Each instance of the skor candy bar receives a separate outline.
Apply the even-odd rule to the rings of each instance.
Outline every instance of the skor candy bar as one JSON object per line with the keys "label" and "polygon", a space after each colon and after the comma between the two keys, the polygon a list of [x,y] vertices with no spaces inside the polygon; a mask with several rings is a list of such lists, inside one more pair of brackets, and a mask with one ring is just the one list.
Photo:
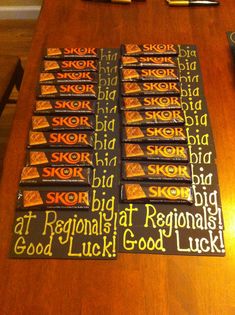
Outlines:
{"label": "skor candy bar", "polygon": [[134,126],[136,127],[124,127],[123,131],[122,140],[125,142],[142,142],[140,143],[149,142],[162,142],[187,143],[187,137],[185,129],[182,125],[182,127],[138,127]]}
{"label": "skor candy bar", "polygon": [[17,209],[22,210],[59,210],[89,210],[90,208],[91,200],[90,187],[34,187],[23,187],[19,189],[17,199]]}
{"label": "skor candy bar", "polygon": [[97,60],[60,60],[62,61],[54,60],[44,60],[42,63],[42,71],[49,72],[55,72],[74,71],[72,72],[79,71],[97,71],[98,67]]}
{"label": "skor candy bar", "polygon": [[180,125],[184,124],[185,120],[184,118],[184,114],[182,110],[161,110],[159,111],[123,111],[122,116],[122,121],[124,125],[134,126],[143,125]]}
{"label": "skor candy bar", "polygon": [[98,58],[98,50],[95,48],[91,48],[86,47],[82,48],[47,48],[45,54],[44,58],[47,59],[51,60],[58,59],[84,59]]}
{"label": "skor candy bar", "polygon": [[91,168],[85,167],[87,168],[75,166],[73,167],[69,166],[63,167],[50,167],[44,166],[46,167],[27,166],[29,167],[24,167],[22,171],[21,176],[20,184],[23,185],[64,185],[91,185]]}
{"label": "skor candy bar", "polygon": [[139,96],[160,95],[180,95],[181,90],[178,82],[147,82],[143,83],[129,82],[124,82],[122,85],[122,95],[125,96]]}
{"label": "skor candy bar", "polygon": [[140,82],[144,82],[149,81],[147,82],[164,81],[179,81],[179,77],[178,70],[173,68],[169,68],[149,69],[139,69],[125,68],[121,70],[121,80],[124,82],[133,82],[135,81]]}
{"label": "skor candy bar", "polygon": [[129,110],[127,111],[134,110],[148,110],[167,109],[178,109],[182,108],[181,104],[181,100],[179,96],[163,96],[157,97],[152,96],[148,97],[123,97],[121,100],[121,110]]}
{"label": "skor candy bar", "polygon": [[163,57],[144,57],[146,56],[140,57],[126,56],[122,56],[121,59],[121,68],[160,68],[164,67],[170,68],[174,68],[178,67],[178,63],[177,58],[169,56]]}
{"label": "skor candy bar", "polygon": [[127,161],[123,162],[122,169],[122,178],[125,180],[148,180],[171,181],[176,181],[191,182],[192,180],[191,173],[191,169],[189,164],[177,163],[179,164],[171,163],[167,163],[145,162],[133,162]]}
{"label": "skor candy bar", "polygon": [[137,202],[144,203],[148,202],[155,203],[182,203],[193,204],[193,195],[191,186],[187,185],[181,185],[171,184],[171,185],[151,183],[147,184],[133,183],[125,183],[127,184],[122,184],[121,189],[121,200],[124,202]]}
{"label": "skor candy bar", "polygon": [[98,78],[96,73],[94,72],[88,71],[85,72],[57,72],[53,73],[49,72],[41,72],[39,78],[39,83],[42,84],[50,84],[54,85],[61,84],[66,84],[87,83],[97,83]]}
{"label": "skor candy bar", "polygon": [[78,115],[76,116],[32,116],[32,130],[35,131],[41,131],[62,130],[90,130],[94,129],[95,125],[94,119],[93,115]]}
{"label": "skor candy bar", "polygon": [[171,44],[143,44],[139,45],[135,44],[124,44],[121,46],[122,52],[122,54],[125,56],[169,56],[167,55],[173,56],[177,56],[179,52],[178,47],[177,45]]}
{"label": "skor candy bar", "polygon": [[142,143],[124,143],[122,149],[122,155],[123,159],[130,160],[143,160],[172,161],[176,161],[189,162],[189,154],[188,150],[187,145],[171,145],[173,144],[165,145],[150,144]]}
{"label": "skor candy bar", "polygon": [[85,149],[33,149],[27,150],[26,159],[26,165],[29,166],[93,166],[93,150]]}
{"label": "skor candy bar", "polygon": [[93,147],[93,133],[89,131],[83,131],[77,132],[73,131],[69,132],[42,132],[30,131],[29,134],[29,146],[30,148],[35,147],[50,147],[54,148],[57,147],[87,147],[85,148]]}
{"label": "skor candy bar", "polygon": [[35,106],[34,110],[34,114],[39,115],[43,114],[50,115],[54,115],[58,114],[65,115],[86,114],[91,114],[95,113],[96,103],[96,101],[92,100],[37,100]]}
{"label": "skor candy bar", "polygon": [[97,84],[68,84],[56,85],[42,84],[38,86],[38,92],[37,97],[45,99],[46,98],[74,98],[78,99],[83,98],[97,98],[98,91]]}

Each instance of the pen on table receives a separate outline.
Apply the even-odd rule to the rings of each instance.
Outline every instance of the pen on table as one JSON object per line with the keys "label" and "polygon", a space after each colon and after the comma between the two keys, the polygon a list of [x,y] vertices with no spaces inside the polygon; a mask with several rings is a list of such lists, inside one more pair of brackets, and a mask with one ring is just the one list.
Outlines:
{"label": "pen on table", "polygon": [[219,5],[219,1],[217,0],[167,0],[168,4],[174,6],[200,6],[215,5]]}

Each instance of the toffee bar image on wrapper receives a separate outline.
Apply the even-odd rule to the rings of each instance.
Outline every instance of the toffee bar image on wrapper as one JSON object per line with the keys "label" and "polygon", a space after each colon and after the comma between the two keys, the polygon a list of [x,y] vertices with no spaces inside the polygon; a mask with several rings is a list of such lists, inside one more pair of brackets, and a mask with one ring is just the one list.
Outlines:
{"label": "toffee bar image on wrapper", "polygon": [[181,185],[171,184],[171,185],[151,183],[147,184],[130,183],[126,184],[121,184],[121,200],[124,202],[137,202],[144,203],[148,202],[155,203],[182,203],[193,204],[193,195],[191,186],[187,185]]}
{"label": "toffee bar image on wrapper", "polygon": [[141,143],[124,143],[122,149],[122,158],[128,160],[145,160],[162,161],[189,162],[189,154],[188,150],[187,145],[171,145],[173,144],[165,145],[161,145]]}
{"label": "toffee bar image on wrapper", "polygon": [[75,99],[84,98],[97,98],[98,91],[97,84],[66,84],[64,85],[40,85],[38,86],[38,90],[37,97],[45,99],[46,98],[77,98]]}
{"label": "toffee bar image on wrapper", "polygon": [[62,130],[93,130],[95,126],[94,118],[93,115],[79,115],[75,116],[32,116],[32,130],[35,131],[41,131]]}
{"label": "toffee bar image on wrapper", "polygon": [[129,67],[130,68],[163,68],[161,67],[173,68],[178,67],[178,63],[177,58],[169,56],[163,57],[138,57],[126,56],[122,56],[121,59],[121,65],[119,65],[123,68]]}
{"label": "toffee bar image on wrapper", "polygon": [[89,148],[93,147],[93,133],[89,131],[71,132],[38,132],[30,131],[29,134],[29,147],[53,147],[51,148],[60,147],[84,147]]}
{"label": "toffee bar image on wrapper", "polygon": [[121,81],[126,82],[130,82],[134,81],[143,82],[149,81],[147,82],[164,81],[179,81],[179,77],[178,70],[174,68],[169,68],[149,69],[139,69],[125,68],[121,70]]}
{"label": "toffee bar image on wrapper", "polygon": [[159,111],[123,111],[122,114],[122,121],[124,125],[134,126],[143,125],[180,125],[184,124],[185,120],[184,119],[184,114],[182,110],[161,110]]}
{"label": "toffee bar image on wrapper", "polygon": [[152,96],[154,97],[123,97],[121,100],[121,110],[145,110],[150,109],[148,110],[167,109],[180,109],[182,108],[181,104],[181,100],[179,96],[164,96],[156,97]]}
{"label": "toffee bar image on wrapper", "polygon": [[96,101],[92,100],[37,100],[35,104],[34,113],[34,114],[41,115],[39,114],[53,115],[60,114],[64,115],[91,114],[95,113],[96,103]]}
{"label": "toffee bar image on wrapper", "polygon": [[50,84],[54,85],[61,84],[67,84],[86,83],[96,83],[98,82],[98,78],[96,73],[94,72],[58,72],[54,73],[48,72],[41,72],[39,78],[39,83],[42,84]]}
{"label": "toffee bar image on wrapper", "polygon": [[125,44],[121,45],[122,55],[127,56],[169,56],[167,55],[173,56],[177,56],[178,54],[178,46],[173,44],[143,44],[139,45],[135,44]]}
{"label": "toffee bar image on wrapper", "polygon": [[139,96],[160,95],[167,95],[165,96],[172,95],[180,95],[181,90],[178,82],[147,82],[143,83],[129,82],[124,82],[122,85],[122,95],[125,96]]}
{"label": "toffee bar image on wrapper", "polygon": [[141,142],[139,143],[148,142],[160,142],[187,143],[187,137],[186,132],[184,127],[180,127],[124,127],[123,131],[122,140],[122,141],[127,142]]}
{"label": "toffee bar image on wrapper", "polygon": [[23,187],[19,189],[17,199],[17,209],[20,210],[66,210],[89,210],[91,202],[90,187],[34,187]]}
{"label": "toffee bar image on wrapper", "polygon": [[62,150],[60,149],[40,149],[34,150],[36,149],[30,149],[32,150],[27,150],[26,155],[26,165],[29,166],[84,166],[88,167],[89,166],[93,166],[93,150],[75,149],[77,150],[71,149]]}
{"label": "toffee bar image on wrapper", "polygon": [[54,60],[44,60],[42,63],[42,71],[49,72],[53,72],[74,71],[72,72],[79,71],[97,71],[98,67],[97,60],[93,59],[94,60],[60,60],[62,61]]}
{"label": "toffee bar image on wrapper", "polygon": [[91,168],[86,167],[86,168],[76,166],[72,167],[71,166],[61,167],[41,167],[32,166],[28,167],[24,167],[22,171],[21,176],[20,184],[23,185],[64,185],[89,185],[90,187],[91,181],[91,177],[92,173]]}
{"label": "toffee bar image on wrapper", "polygon": [[98,58],[98,53],[97,48],[47,48],[45,54],[44,58],[47,59],[51,60],[58,59],[75,59],[73,60],[80,59],[85,59]]}
{"label": "toffee bar image on wrapper", "polygon": [[175,164],[171,163],[167,164],[166,163],[146,162],[131,162],[127,161],[122,163],[122,178],[125,180],[148,180],[171,181],[192,182],[191,170],[190,165],[181,163]]}

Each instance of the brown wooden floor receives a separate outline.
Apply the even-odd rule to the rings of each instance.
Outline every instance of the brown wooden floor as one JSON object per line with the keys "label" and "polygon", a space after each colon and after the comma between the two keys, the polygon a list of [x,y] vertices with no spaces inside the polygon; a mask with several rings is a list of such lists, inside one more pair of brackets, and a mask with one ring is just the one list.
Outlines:
{"label": "brown wooden floor", "polygon": [[[0,55],[16,55],[20,57],[24,68],[26,64],[27,60],[27,56],[30,49],[32,39],[36,24],[36,20],[0,20]],[[4,157],[4,153],[6,148],[11,126],[15,111],[15,105],[9,103],[5,108],[0,118],[0,175],[2,168],[2,162]],[[17,98],[17,92],[13,90],[12,98]]]}

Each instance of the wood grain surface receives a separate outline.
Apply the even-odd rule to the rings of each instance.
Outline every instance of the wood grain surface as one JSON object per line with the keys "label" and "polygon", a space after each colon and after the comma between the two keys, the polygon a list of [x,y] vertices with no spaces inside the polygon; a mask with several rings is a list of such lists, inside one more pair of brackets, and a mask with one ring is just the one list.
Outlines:
{"label": "wood grain surface", "polygon": [[[235,30],[235,9],[234,0],[226,0],[218,7],[170,7],[162,0],[148,0],[127,5],[67,0],[45,0],[37,26],[26,69],[4,166],[0,190],[0,313],[5,315],[14,314],[87,314],[91,315],[130,314],[140,315],[145,314],[231,315],[235,314],[235,196],[234,191],[235,179],[235,112],[234,108],[235,92],[235,82],[234,67],[225,32]],[[168,43],[197,44],[204,84],[204,90],[208,105],[217,154],[217,164],[225,225],[226,258],[120,254],[117,261],[26,260],[17,260],[9,259],[9,249],[11,240],[17,190],[20,172],[24,162],[25,148],[35,95],[35,90],[40,60],[44,47],[80,47],[84,46],[103,47],[118,47],[122,43]]]}

